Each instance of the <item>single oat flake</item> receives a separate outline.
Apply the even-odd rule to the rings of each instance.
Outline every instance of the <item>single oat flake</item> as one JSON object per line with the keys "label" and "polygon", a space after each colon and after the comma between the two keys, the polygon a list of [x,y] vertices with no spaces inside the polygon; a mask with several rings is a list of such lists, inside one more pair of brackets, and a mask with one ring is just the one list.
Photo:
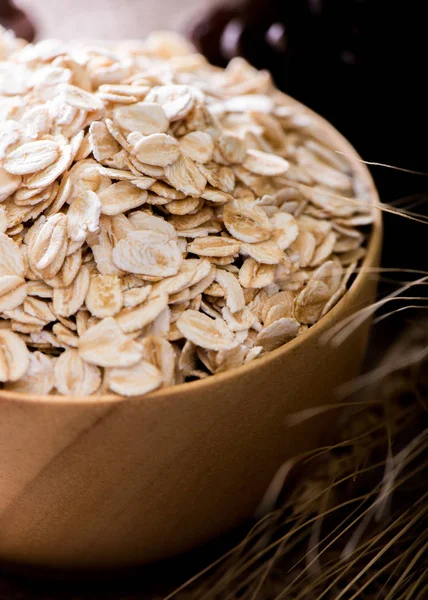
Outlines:
{"label": "single oat flake", "polygon": [[0,386],[15,393],[79,396],[113,394],[136,396],[236,368],[284,345],[321,319],[341,298],[365,253],[366,240],[374,214],[365,197],[365,189],[347,158],[339,154],[305,109],[277,93],[267,74],[259,73],[242,59],[234,59],[225,71],[211,66],[186,42],[164,33],[139,42],[103,45],[74,43],[60,45],[13,43],[11,35],[0,28],[1,65],[0,110]]}

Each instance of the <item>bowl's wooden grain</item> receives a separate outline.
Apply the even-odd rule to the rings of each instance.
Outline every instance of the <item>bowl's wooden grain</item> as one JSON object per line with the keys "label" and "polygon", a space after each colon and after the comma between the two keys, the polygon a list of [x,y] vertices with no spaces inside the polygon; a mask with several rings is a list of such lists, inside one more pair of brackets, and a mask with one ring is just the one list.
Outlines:
{"label": "bowl's wooden grain", "polygon": [[[316,325],[289,344],[239,369],[196,382],[158,391],[141,399],[36,397],[0,391],[0,560],[36,565],[63,567],[96,567],[119,566],[151,561],[184,551],[227,530],[251,515],[281,462],[313,446],[325,422],[325,418],[317,418],[292,428],[287,427],[286,416],[290,413],[332,402],[332,389],[357,374],[368,338],[369,322],[363,325],[337,349],[320,342],[321,335],[346,315],[375,299],[376,282],[372,275],[361,272],[346,295],[331,312]],[[368,269],[378,266],[382,234],[379,210],[363,266]],[[315,116],[340,151],[356,155],[350,144],[324,120]],[[355,170],[361,175],[374,202],[378,202],[377,193],[365,165],[355,163]]]}

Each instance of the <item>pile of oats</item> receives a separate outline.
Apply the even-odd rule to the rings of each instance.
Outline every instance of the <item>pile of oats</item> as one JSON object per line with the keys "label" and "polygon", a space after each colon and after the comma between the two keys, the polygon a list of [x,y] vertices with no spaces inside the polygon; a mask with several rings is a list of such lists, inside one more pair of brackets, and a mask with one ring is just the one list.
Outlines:
{"label": "pile of oats", "polygon": [[141,42],[125,42],[113,47],[45,41],[27,46],[4,31],[0,32],[0,381],[5,389],[40,394],[86,395],[112,392],[129,397],[235,368],[281,346],[315,323],[338,301],[364,252],[365,235],[361,228],[373,222],[366,192],[347,160],[335,152],[308,113],[276,92],[267,73],[257,71],[241,59],[234,59],[225,70],[213,68],[180,37],[158,33]]}

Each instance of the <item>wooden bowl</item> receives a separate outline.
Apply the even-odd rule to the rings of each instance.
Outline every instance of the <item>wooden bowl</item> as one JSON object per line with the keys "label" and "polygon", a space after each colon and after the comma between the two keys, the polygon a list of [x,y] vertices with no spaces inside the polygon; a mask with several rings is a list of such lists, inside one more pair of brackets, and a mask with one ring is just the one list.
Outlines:
{"label": "wooden bowl", "polygon": [[[122,399],[113,396],[70,398],[54,396],[43,397],[0,391],[0,560],[14,563],[67,568],[100,568],[149,562],[182,552],[225,532],[252,515],[281,462],[314,446],[326,420],[319,417],[290,428],[285,419],[290,413],[336,401],[332,393],[335,387],[358,373],[367,343],[370,323],[365,323],[337,349],[322,343],[322,335],[347,314],[374,300],[377,283],[371,274],[360,272],[346,295],[320,322],[296,339],[264,357],[239,368],[204,380],[161,390],[142,398]],[[369,269],[378,266],[382,237],[380,216],[378,211],[363,267]],[[325,121],[309,111],[340,151],[356,155],[349,143]],[[379,201],[367,167],[355,161],[355,166],[373,203]]]}

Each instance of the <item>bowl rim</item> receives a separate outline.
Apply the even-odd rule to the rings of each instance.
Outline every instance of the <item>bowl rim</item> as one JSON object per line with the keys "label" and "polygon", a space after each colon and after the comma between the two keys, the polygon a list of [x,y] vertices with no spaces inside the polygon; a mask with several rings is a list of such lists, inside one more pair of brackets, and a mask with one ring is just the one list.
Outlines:
{"label": "bowl rim", "polygon": [[[199,390],[201,394],[213,384],[225,383],[235,377],[253,370],[261,369],[265,365],[283,355],[284,356],[305,343],[314,335],[328,329],[335,320],[337,315],[344,310],[350,301],[358,295],[365,281],[365,269],[376,263],[381,248],[382,236],[382,217],[381,210],[376,210],[371,229],[366,255],[354,280],[350,287],[333,308],[316,323],[292,340],[261,357],[248,363],[221,373],[215,374],[203,379],[158,389],[142,396],[125,397],[114,394],[110,394],[83,396],[63,396],[58,394],[46,395],[29,394],[11,390],[0,389],[0,402],[5,401],[51,405],[82,405],[87,406],[111,404],[144,400],[148,401],[167,397],[171,399],[182,397],[186,392]],[[311,117],[317,125],[330,136],[333,142],[337,139],[337,146],[347,150],[347,155],[354,158],[353,170],[361,176],[367,186],[367,189],[373,208],[380,204],[379,196],[370,171],[350,142],[328,121],[314,111],[290,96],[277,90],[275,94],[283,97],[290,105],[296,105],[302,109],[303,114]]]}

